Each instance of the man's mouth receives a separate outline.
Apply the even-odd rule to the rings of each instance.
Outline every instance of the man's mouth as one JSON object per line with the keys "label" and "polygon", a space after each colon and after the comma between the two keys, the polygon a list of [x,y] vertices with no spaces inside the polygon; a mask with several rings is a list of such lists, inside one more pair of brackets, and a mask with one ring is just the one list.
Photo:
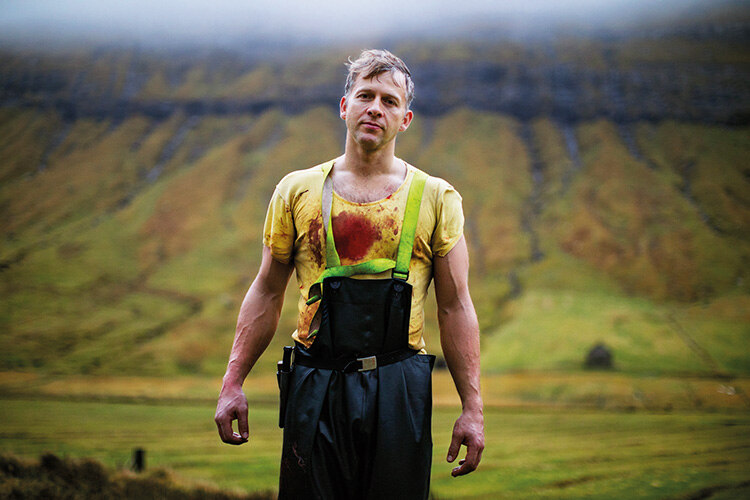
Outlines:
{"label": "man's mouth", "polygon": [[366,128],[375,129],[382,129],[382,128],[379,124],[371,122],[363,122],[363,124]]}

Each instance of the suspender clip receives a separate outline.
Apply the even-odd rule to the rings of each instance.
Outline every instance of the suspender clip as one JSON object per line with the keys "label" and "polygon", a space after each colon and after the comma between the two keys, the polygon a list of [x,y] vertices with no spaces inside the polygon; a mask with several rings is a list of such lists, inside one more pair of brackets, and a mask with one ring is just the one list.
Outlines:
{"label": "suspender clip", "polygon": [[409,272],[404,273],[394,270],[392,273],[392,277],[398,279],[405,281],[407,281],[409,276]]}

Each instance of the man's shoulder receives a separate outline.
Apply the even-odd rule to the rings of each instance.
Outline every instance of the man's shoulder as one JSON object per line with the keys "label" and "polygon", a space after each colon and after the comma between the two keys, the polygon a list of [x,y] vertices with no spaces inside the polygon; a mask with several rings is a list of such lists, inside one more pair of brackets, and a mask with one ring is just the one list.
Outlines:
{"label": "man's shoulder", "polygon": [[324,177],[324,172],[323,167],[334,160],[329,161],[309,168],[293,171],[284,176],[279,182],[276,187],[277,192],[288,202],[295,199],[302,194],[310,191],[319,192],[321,188]]}
{"label": "man's shoulder", "polygon": [[426,197],[434,200],[438,200],[444,196],[446,192],[452,192],[458,194],[456,190],[449,182],[442,178],[431,174],[416,167],[410,164],[408,164],[410,168],[414,169],[416,171],[421,172],[427,176],[423,198]]}

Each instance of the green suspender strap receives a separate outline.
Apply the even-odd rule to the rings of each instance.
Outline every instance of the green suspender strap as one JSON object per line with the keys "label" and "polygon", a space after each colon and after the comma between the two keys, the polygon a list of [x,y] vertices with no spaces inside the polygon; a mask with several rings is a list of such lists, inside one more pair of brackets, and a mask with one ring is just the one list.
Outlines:
{"label": "green suspender strap", "polygon": [[336,250],[331,222],[332,202],[333,194],[332,181],[329,175],[333,165],[333,161],[323,164],[324,181],[322,191],[322,212],[323,223],[326,234],[326,269],[311,287],[309,296],[308,305],[320,300],[322,296],[322,289],[321,284],[326,277],[346,277],[365,274],[378,274],[393,268],[393,278],[407,281],[409,274],[409,268],[424,188],[427,178],[427,174],[415,169],[410,185],[396,260],[381,258],[347,266],[341,265],[340,259]]}

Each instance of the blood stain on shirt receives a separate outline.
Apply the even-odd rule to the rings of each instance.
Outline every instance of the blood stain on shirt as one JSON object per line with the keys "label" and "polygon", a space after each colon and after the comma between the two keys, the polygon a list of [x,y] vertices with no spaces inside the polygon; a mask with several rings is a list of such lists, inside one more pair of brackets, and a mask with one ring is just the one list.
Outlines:
{"label": "blood stain on shirt", "polygon": [[312,218],[308,227],[308,231],[307,235],[311,251],[316,264],[320,265],[324,264],[322,251],[321,236],[321,216]]}
{"label": "blood stain on shirt", "polygon": [[394,236],[398,235],[399,231],[399,226],[396,220],[392,218],[388,218],[387,220],[386,218],[385,224],[392,232]]}
{"label": "blood stain on shirt", "polygon": [[334,237],[336,248],[340,258],[352,261],[357,261],[363,258],[376,240],[380,240],[382,236],[378,228],[366,217],[344,211],[332,218],[332,224]]}

